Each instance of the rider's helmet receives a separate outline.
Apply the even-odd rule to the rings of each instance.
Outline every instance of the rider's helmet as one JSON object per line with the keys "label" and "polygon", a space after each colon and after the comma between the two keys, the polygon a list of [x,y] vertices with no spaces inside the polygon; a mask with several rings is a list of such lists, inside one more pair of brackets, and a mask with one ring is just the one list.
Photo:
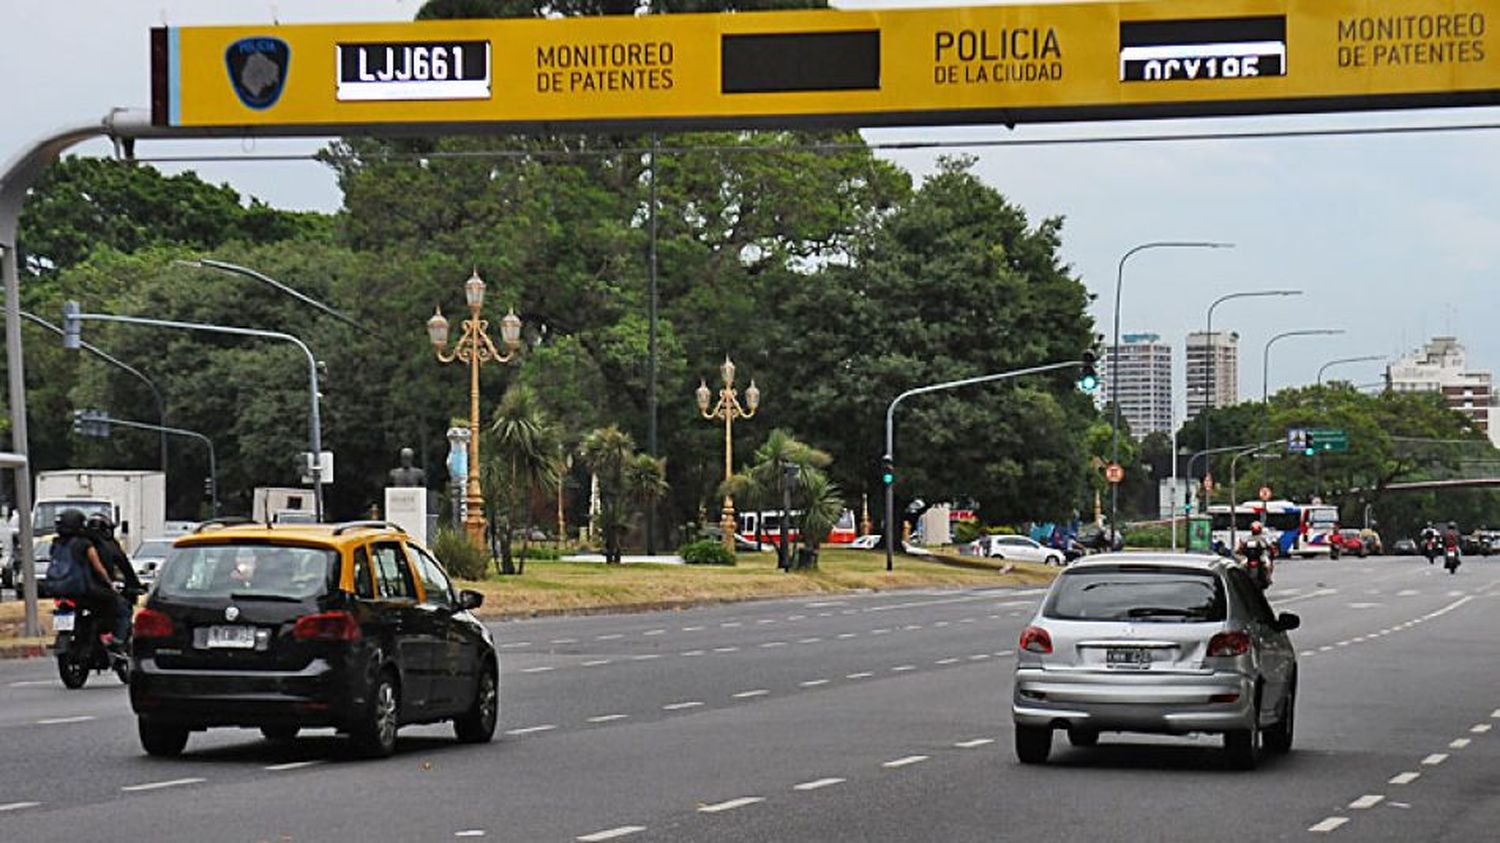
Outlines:
{"label": "rider's helmet", "polygon": [[59,536],[70,537],[80,535],[85,527],[85,516],[81,510],[71,508],[62,511],[57,517],[54,525]]}
{"label": "rider's helmet", "polygon": [[1447,526],[1451,530],[1456,530],[1456,522],[1450,521]]}
{"label": "rider's helmet", "polygon": [[1259,535],[1262,531],[1262,525],[1259,521],[1255,521],[1250,524],[1250,531],[1252,535]]}
{"label": "rider's helmet", "polygon": [[112,535],[115,526],[107,514],[99,512],[88,514],[86,524],[88,530],[94,532],[104,535]]}

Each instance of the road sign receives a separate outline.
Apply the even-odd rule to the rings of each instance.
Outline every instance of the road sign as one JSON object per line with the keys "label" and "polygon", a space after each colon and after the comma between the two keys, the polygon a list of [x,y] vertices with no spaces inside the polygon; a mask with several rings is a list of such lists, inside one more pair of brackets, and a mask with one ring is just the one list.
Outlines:
{"label": "road sign", "polygon": [[1331,452],[1347,452],[1349,444],[1347,433],[1344,429],[1309,429],[1308,434],[1308,448],[1312,453]]}
{"label": "road sign", "polygon": [[1258,496],[1261,501],[1269,501],[1272,496],[1272,489],[1268,486],[1261,486],[1258,491]]}
{"label": "road sign", "polygon": [[1220,0],[1157,0],[1142,2],[1076,2],[924,9],[836,10],[345,24],[162,27],[151,32],[153,122],[160,126],[225,128],[248,134],[336,134],[364,127],[407,125],[437,131],[487,129],[547,131],[822,125],[843,126],[989,124],[1485,105],[1500,103],[1500,53],[1487,43],[1487,23],[1500,17],[1500,0]]}
{"label": "road sign", "polygon": [[1287,449],[1288,453],[1300,453],[1305,452],[1308,448],[1308,430],[1305,428],[1289,428],[1287,431]]}
{"label": "road sign", "polygon": [[1122,482],[1124,478],[1124,468],[1118,463],[1111,463],[1106,466],[1105,473],[1105,477],[1108,482],[1112,484],[1118,484]]}

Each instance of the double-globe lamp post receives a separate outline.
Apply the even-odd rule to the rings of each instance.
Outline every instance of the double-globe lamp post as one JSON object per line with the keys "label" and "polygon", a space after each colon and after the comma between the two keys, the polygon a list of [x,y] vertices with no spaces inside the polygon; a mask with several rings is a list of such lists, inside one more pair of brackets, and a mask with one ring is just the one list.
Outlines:
{"label": "double-globe lamp post", "polygon": [[[732,435],[733,422],[737,418],[749,419],[757,413],[760,402],[760,392],[752,379],[744,393],[745,405],[739,403],[737,391],[733,387],[736,369],[732,361],[727,357],[719,369],[723,385],[719,390],[717,401],[713,401],[712,393],[703,380],[695,392],[697,405],[703,418],[711,420],[722,420],[724,424],[725,462],[725,477],[726,485],[733,474]],[[735,551],[736,521],[732,496],[726,487],[722,508],[721,519],[724,546],[732,555]]]}
{"label": "double-globe lamp post", "polygon": [[[1139,252],[1156,249],[1209,249],[1234,248],[1232,243],[1209,241],[1154,241],[1135,246],[1123,254],[1118,263],[1113,320],[1113,337],[1108,380],[1108,392],[1110,401],[1113,406],[1112,417],[1111,464],[1118,464],[1119,458],[1120,398],[1118,386],[1118,374],[1120,350],[1120,310],[1124,268],[1128,260]],[[1111,483],[1111,501],[1110,524],[1111,535],[1118,531],[1117,513],[1119,483]]]}
{"label": "double-globe lamp post", "polygon": [[462,362],[470,367],[470,407],[465,527],[468,539],[475,547],[484,548],[486,522],[483,512],[483,496],[480,478],[480,422],[479,373],[482,365],[489,362],[508,363],[517,357],[521,344],[522,321],[511,309],[501,320],[501,337],[506,349],[503,353],[496,348],[487,331],[489,323],[480,316],[485,294],[485,284],[475,270],[464,284],[466,301],[470,315],[462,323],[462,333],[451,352],[447,351],[450,325],[439,307],[427,323],[427,330],[436,358],[442,363]]}

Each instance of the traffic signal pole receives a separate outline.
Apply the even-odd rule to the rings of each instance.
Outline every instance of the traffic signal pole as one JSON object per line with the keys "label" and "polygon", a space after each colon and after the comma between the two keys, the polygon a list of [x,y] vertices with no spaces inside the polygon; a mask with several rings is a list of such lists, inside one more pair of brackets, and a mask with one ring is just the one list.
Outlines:
{"label": "traffic signal pole", "polygon": [[1068,368],[1092,365],[1091,354],[1089,359],[1072,360],[918,387],[899,394],[888,406],[885,418],[885,451],[882,458],[885,499],[885,523],[886,569],[889,573],[893,568],[895,536],[894,513],[894,413],[898,405],[907,398],[926,393],[949,390],[965,386],[1009,379]]}

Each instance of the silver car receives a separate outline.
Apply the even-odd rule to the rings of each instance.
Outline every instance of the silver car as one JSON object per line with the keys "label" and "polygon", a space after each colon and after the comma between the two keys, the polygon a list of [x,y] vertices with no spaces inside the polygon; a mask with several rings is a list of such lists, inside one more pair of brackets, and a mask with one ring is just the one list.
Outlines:
{"label": "silver car", "polygon": [[1102,731],[1172,734],[1222,733],[1225,753],[1232,767],[1253,769],[1260,748],[1284,754],[1292,745],[1297,684],[1296,653],[1286,632],[1298,628],[1301,619],[1289,612],[1276,616],[1262,593],[1239,564],[1212,556],[1132,553],[1091,556],[1064,570],[1050,588],[1036,616],[1020,635],[1013,695],[1016,752],[1021,763],[1045,763],[1055,729],[1065,729],[1073,746],[1093,747]]}

